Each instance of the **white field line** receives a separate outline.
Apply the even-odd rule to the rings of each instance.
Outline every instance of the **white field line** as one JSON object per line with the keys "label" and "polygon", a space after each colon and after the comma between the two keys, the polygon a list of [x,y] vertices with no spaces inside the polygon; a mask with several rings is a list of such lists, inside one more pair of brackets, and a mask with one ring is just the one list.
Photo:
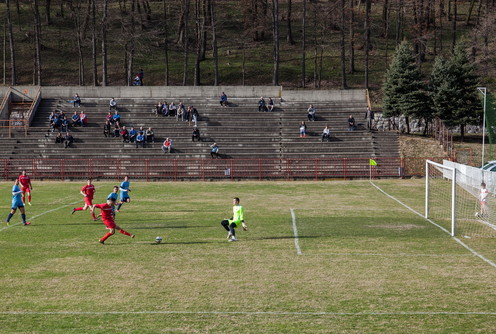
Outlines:
{"label": "white field line", "polygon": [[324,255],[333,256],[349,256],[384,257],[439,257],[464,257],[473,256],[473,254],[426,254],[404,253],[392,253],[388,254],[384,253],[343,253],[323,252],[325,253],[305,254],[305,256],[320,256]]}
{"label": "white field line", "polygon": [[[56,211],[62,208],[64,208],[70,206],[79,202],[82,202],[79,200],[72,202],[62,206],[49,210],[46,211],[34,216],[30,217],[26,220],[32,220],[51,212]],[[0,228],[0,232],[12,227],[22,224],[22,222],[18,222],[16,223],[12,223],[7,226]],[[20,215],[20,213],[17,212],[15,213]]]}
{"label": "white field line", "polygon": [[72,315],[90,316],[111,315],[152,315],[156,314],[161,315],[243,315],[254,316],[258,315],[279,316],[314,316],[318,315],[323,316],[404,316],[427,315],[455,316],[466,315],[481,315],[496,316],[496,312],[474,312],[436,311],[388,312],[301,312],[279,311],[112,311],[94,312],[72,311],[49,311],[45,312],[27,311],[0,311],[0,315],[50,315],[59,316]]}
{"label": "white field line", "polygon": [[292,222],[294,235],[294,241],[296,250],[298,255],[302,255],[301,249],[299,245],[299,240],[297,228],[296,223],[296,217],[293,208],[290,208],[292,218]]}
{"label": "white field line", "polygon": [[[436,226],[451,236],[451,233],[447,230],[434,222],[432,220],[425,217],[421,214],[415,210],[411,208],[399,200],[392,196],[387,193],[371,181],[369,182],[377,189],[387,196],[405,207],[414,213],[426,220],[430,223]],[[493,262],[477,252],[464,243],[459,239],[455,237],[452,237],[454,240],[473,254],[481,259],[493,267],[496,268],[496,263]]]}

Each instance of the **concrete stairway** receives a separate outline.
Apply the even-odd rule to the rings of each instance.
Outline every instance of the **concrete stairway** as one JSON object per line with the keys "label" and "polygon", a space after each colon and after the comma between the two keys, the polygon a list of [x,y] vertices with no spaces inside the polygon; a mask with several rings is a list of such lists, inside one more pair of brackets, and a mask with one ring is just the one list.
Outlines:
{"label": "concrete stairway", "polygon": [[[98,158],[141,159],[166,158],[170,159],[195,158],[210,158],[210,146],[214,141],[220,145],[221,158],[289,158],[293,159],[310,158],[342,158],[399,157],[399,151],[397,134],[384,132],[369,132],[364,129],[364,112],[366,108],[365,101],[316,103],[317,117],[315,122],[307,121],[308,101],[298,101],[286,102],[276,98],[274,112],[257,112],[257,98],[248,98],[230,99],[230,107],[221,107],[216,99],[179,97],[165,98],[166,101],[183,102],[186,106],[193,105],[198,110],[200,117],[197,125],[201,132],[202,142],[192,142],[191,137],[193,125],[186,121],[177,120],[173,117],[164,117],[151,112],[157,103],[158,99],[117,99],[122,122],[127,128],[152,127],[155,133],[155,143],[146,144],[144,148],[136,148],[134,144],[122,142],[121,138],[104,138],[103,127],[108,109],[108,99],[83,98],[81,108],[75,108],[67,101],[59,99],[43,99],[26,137],[23,132],[15,132],[12,138],[1,138],[0,159],[33,158],[76,159]],[[53,111],[57,112],[64,111],[69,120],[74,111],[82,110],[88,115],[88,126],[71,128],[75,141],[71,148],[64,149],[63,144],[55,144],[55,134],[48,131],[49,127],[48,115]],[[162,143],[166,137],[172,138],[174,150],[172,154],[164,154],[161,150]],[[305,138],[299,138],[298,126],[302,119],[306,121],[309,135]],[[353,114],[358,124],[356,131],[347,131],[347,116]],[[321,133],[327,123],[331,130],[331,142],[321,142]]]}

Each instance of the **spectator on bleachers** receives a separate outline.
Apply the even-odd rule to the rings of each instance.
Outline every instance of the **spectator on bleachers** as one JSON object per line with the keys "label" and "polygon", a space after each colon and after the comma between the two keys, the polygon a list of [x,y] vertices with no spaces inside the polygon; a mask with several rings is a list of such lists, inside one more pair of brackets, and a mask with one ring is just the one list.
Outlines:
{"label": "spectator on bleachers", "polygon": [[150,142],[154,143],[155,141],[154,132],[152,128],[150,127],[146,130],[145,134],[145,138],[147,143],[151,143]]}
{"label": "spectator on bleachers", "polygon": [[74,139],[72,135],[68,132],[66,132],[64,139],[64,148],[70,147],[71,145],[74,141]]}
{"label": "spectator on bleachers", "polygon": [[219,100],[220,101],[220,105],[224,107],[227,107],[228,105],[228,101],[227,96],[223,91],[222,93]]}
{"label": "spectator on bleachers", "polygon": [[[199,115],[198,111],[195,107],[191,106],[192,110],[191,111],[191,119],[193,122],[195,127],[197,124],[197,120],[198,122]],[[190,124],[188,125],[191,125],[191,121]]]}
{"label": "spectator on bleachers", "polygon": [[74,113],[71,118],[72,123],[71,124],[73,127],[79,125],[80,116],[79,115],[76,110],[75,112],[74,110]]}
{"label": "spectator on bleachers", "polygon": [[64,120],[62,119],[66,116],[63,110],[62,109],[59,113],[59,119],[62,120]]}
{"label": "spectator on bleachers", "polygon": [[367,123],[367,129],[370,131],[374,130],[373,129],[373,125],[375,117],[375,114],[373,110],[370,109],[372,108],[367,107],[367,110],[365,114],[365,118]]}
{"label": "spectator on bleachers", "polygon": [[355,124],[355,120],[354,117],[351,115],[349,115],[348,122],[348,131],[354,131],[356,123]]}
{"label": "spectator on bleachers", "polygon": [[309,121],[315,121],[315,117],[316,111],[315,106],[314,108],[313,104],[310,104],[309,108],[307,110],[307,117]]}
{"label": "spectator on bleachers", "polygon": [[106,121],[105,125],[104,126],[104,130],[103,132],[105,137],[110,137],[111,135],[111,125],[109,121]]}
{"label": "spectator on bleachers", "polygon": [[158,102],[158,103],[155,108],[152,109],[152,112],[158,115],[161,114],[162,114],[163,106],[162,102]]}
{"label": "spectator on bleachers", "polygon": [[168,110],[168,114],[165,116],[175,116],[176,114],[177,107],[176,106],[173,101],[169,105]]}
{"label": "spectator on bleachers", "polygon": [[219,154],[220,149],[218,145],[216,144],[218,143],[214,143],[209,147],[211,147],[211,151],[210,153],[212,158],[218,158],[220,157]]}
{"label": "spectator on bleachers", "polygon": [[167,102],[168,101],[164,101],[162,105],[162,110],[161,112],[164,117],[167,116],[169,116],[170,112],[169,114],[169,106]]}
{"label": "spectator on bleachers", "polygon": [[61,132],[59,132],[56,137],[55,139],[55,143],[63,143],[64,141],[64,137]]}
{"label": "spectator on bleachers", "polygon": [[120,135],[122,136],[123,140],[123,142],[129,142],[129,133],[127,129],[126,130],[126,126],[123,126],[121,130],[120,131]]}
{"label": "spectator on bleachers", "polygon": [[274,107],[274,103],[272,99],[273,98],[269,98],[268,100],[267,107],[268,111],[271,112],[273,111]]}
{"label": "spectator on bleachers", "polygon": [[81,111],[79,116],[80,120],[79,121],[81,126],[83,127],[87,126],[87,122],[88,122],[86,114],[85,115],[84,111]]}
{"label": "spectator on bleachers", "polygon": [[186,111],[184,104],[181,102],[180,101],[177,107],[176,114],[176,120],[182,119],[180,120],[184,121],[185,117]]}
{"label": "spectator on bleachers", "polygon": [[161,148],[164,153],[171,153],[172,147],[172,140],[168,138],[167,137],[163,144]]}
{"label": "spectator on bleachers", "polygon": [[192,133],[192,140],[194,143],[195,139],[199,142],[201,141],[200,135],[200,131],[195,125]]}
{"label": "spectator on bleachers", "polygon": [[129,141],[130,143],[134,143],[137,136],[137,132],[135,128],[134,130],[134,127],[131,127],[128,133],[129,137]]}
{"label": "spectator on bleachers", "polygon": [[106,121],[107,121],[112,124],[114,123],[113,116],[110,111],[109,111],[107,115],[106,116]]}
{"label": "spectator on bleachers", "polygon": [[265,99],[262,97],[261,96],[258,102],[258,112],[263,112],[267,111]]}
{"label": "spectator on bleachers", "polygon": [[50,114],[48,119],[49,119],[50,126],[52,126],[53,123],[55,118],[56,118],[56,116],[55,112],[51,112],[51,114]]}
{"label": "spectator on bleachers", "polygon": [[120,129],[119,125],[114,123],[113,136],[114,137],[119,137],[120,133]]}
{"label": "spectator on bleachers", "polygon": [[64,116],[61,122],[61,131],[64,132],[68,132],[69,130],[69,120]]}
{"label": "spectator on bleachers", "polygon": [[73,107],[76,107],[77,104],[79,108],[81,105],[81,101],[80,96],[76,93],[74,97],[73,96],[72,104],[73,102]]}
{"label": "spectator on bleachers", "polygon": [[117,110],[117,100],[116,102],[115,98],[111,98],[111,99],[109,103],[109,110]]}
{"label": "spectator on bleachers", "polygon": [[144,139],[144,134],[142,132],[138,132],[138,135],[136,137],[136,148],[138,148],[138,145],[141,145],[143,149],[144,148],[145,138]]}
{"label": "spectator on bleachers", "polygon": [[307,129],[307,125],[306,127],[305,121],[301,121],[299,128],[300,138],[302,137],[306,137],[307,133],[306,131]]}
{"label": "spectator on bleachers", "polygon": [[121,117],[118,111],[116,110],[115,109],[114,115],[112,117],[113,123],[119,126],[120,128],[120,121]]}
{"label": "spectator on bleachers", "polygon": [[56,130],[60,131],[60,130],[62,123],[62,119],[61,121],[60,115],[55,114],[53,121],[52,132]]}
{"label": "spectator on bleachers", "polygon": [[330,142],[330,130],[328,126],[329,125],[326,125],[322,133],[322,137],[321,140],[323,143],[325,139],[328,142]]}

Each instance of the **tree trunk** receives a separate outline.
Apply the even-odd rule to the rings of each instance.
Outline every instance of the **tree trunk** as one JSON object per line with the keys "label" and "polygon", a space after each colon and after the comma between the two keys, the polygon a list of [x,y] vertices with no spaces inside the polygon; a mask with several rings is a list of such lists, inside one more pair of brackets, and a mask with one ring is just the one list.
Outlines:
{"label": "tree trunk", "polygon": [[101,24],[102,36],[101,35],[102,51],[102,86],[107,86],[108,84],[107,61],[107,28],[108,6],[108,0],[103,0],[103,12]]}
{"label": "tree trunk", "polygon": [[14,38],[12,26],[11,14],[10,7],[10,0],[6,0],[6,8],[7,24],[9,35],[10,56],[11,60],[11,85],[14,86],[17,84],[16,77],[16,65],[15,61],[16,57],[15,55]]}
{"label": "tree trunk", "polygon": [[210,15],[211,19],[212,35],[212,49],[213,53],[214,69],[214,86],[218,86],[219,84],[219,76],[218,55],[217,41],[216,28],[215,7],[215,1],[217,0],[210,0]]}
{"label": "tree trunk", "polygon": [[350,0],[350,32],[349,30],[350,42],[349,46],[350,48],[350,54],[349,61],[350,59],[349,66],[350,66],[349,71],[350,75],[355,73],[355,47],[354,43],[355,39],[354,37],[355,33],[355,0]]}
{"label": "tree trunk", "polygon": [[405,118],[405,122],[407,130],[407,134],[410,134],[410,130],[409,117],[406,116]]}
{"label": "tree trunk", "polygon": [[38,0],[33,0],[34,21],[35,41],[35,59],[36,77],[36,81],[38,85],[42,86],[42,73],[41,58],[42,60],[41,53],[41,20],[39,11],[39,7]]}
{"label": "tree trunk", "polygon": [[369,63],[370,43],[370,35],[371,31],[370,26],[371,0],[365,0],[366,2],[365,19],[365,89],[369,89]]}
{"label": "tree trunk", "polygon": [[3,59],[3,85],[6,85],[6,70],[7,72],[6,65],[6,58],[7,40],[7,23],[5,20],[3,27],[3,53],[2,51]]}
{"label": "tree trunk", "polygon": [[274,68],[273,73],[272,84],[275,86],[279,85],[279,56],[280,58],[279,51],[279,0],[272,0],[272,10],[273,32],[274,54]]}
{"label": "tree trunk", "polygon": [[288,0],[288,2],[287,7],[288,5],[287,12],[287,41],[290,45],[294,45],[295,43],[292,32],[292,0]]}
{"label": "tree trunk", "polygon": [[451,33],[452,31],[451,42],[451,53],[453,54],[456,43],[457,33],[457,1],[452,1],[453,5],[453,9],[452,26]]}
{"label": "tree trunk", "polygon": [[341,61],[341,88],[343,89],[347,89],[346,66],[346,54],[345,50],[346,46],[345,41],[345,1],[347,0],[341,0],[341,27],[340,31]]}
{"label": "tree trunk", "polygon": [[[466,22],[467,27],[470,23],[470,20],[473,10],[475,4],[475,0],[471,0],[467,16],[466,21]],[[478,0],[480,1],[482,0]]]}
{"label": "tree trunk", "polygon": [[203,0],[196,0],[195,7],[196,34],[196,54],[194,76],[194,86],[201,86],[201,79],[200,81],[201,73],[200,64],[202,60],[202,50],[204,50],[203,44],[204,36],[205,16],[202,10],[203,6]]}
{"label": "tree trunk", "polygon": [[382,11],[383,29],[383,35],[384,37],[387,32],[387,29],[389,13],[388,14],[389,8],[389,0],[384,0]]}
{"label": "tree trunk", "polygon": [[242,58],[242,86],[245,86],[246,70],[246,54],[244,44],[243,46],[242,53],[243,51]]}
{"label": "tree trunk", "polygon": [[[168,34],[168,25],[164,23],[164,47],[165,67],[165,85],[169,87],[169,65]],[[168,8],[166,4],[166,0],[163,0],[163,7],[164,13],[163,22],[168,22]]]}
{"label": "tree trunk", "polygon": [[303,0],[302,24],[302,50],[301,73],[301,84],[303,88],[306,86],[306,12],[307,0]]}
{"label": "tree trunk", "polygon": [[51,23],[51,0],[46,0],[45,6],[46,10],[45,17],[46,15],[46,25],[50,25]]}
{"label": "tree trunk", "polygon": [[76,8],[71,0],[69,4],[75,29],[76,40],[78,53],[78,85],[83,86],[84,84],[84,58],[82,36],[82,30],[80,14],[81,8],[81,3],[77,2]]}
{"label": "tree trunk", "polygon": [[188,27],[189,5],[189,0],[183,0],[184,23],[183,25],[184,29],[183,36],[183,75],[182,86],[186,86],[187,82],[188,60]]}
{"label": "tree trunk", "polygon": [[402,37],[403,25],[403,0],[398,0],[397,7],[396,29],[395,45],[399,45],[401,41],[403,36]]}
{"label": "tree trunk", "polygon": [[91,3],[91,8],[92,30],[92,61],[93,85],[96,86],[98,85],[97,61],[97,44],[96,23],[96,0],[92,0]]}

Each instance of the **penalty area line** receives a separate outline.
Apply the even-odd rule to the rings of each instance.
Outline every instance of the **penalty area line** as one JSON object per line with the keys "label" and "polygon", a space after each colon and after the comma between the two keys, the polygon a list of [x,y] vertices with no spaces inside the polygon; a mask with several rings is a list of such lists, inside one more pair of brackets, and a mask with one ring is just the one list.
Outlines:
{"label": "penalty area line", "polygon": [[292,217],[292,221],[294,236],[294,241],[296,250],[298,255],[302,255],[301,249],[299,245],[299,240],[297,228],[296,223],[296,217],[293,208],[290,208],[291,215]]}
{"label": "penalty area line", "polygon": [[443,316],[480,315],[496,316],[496,312],[476,312],[436,311],[388,312],[302,312],[280,311],[112,311],[94,312],[60,311],[34,312],[28,311],[0,311],[0,315],[48,315],[63,316],[67,315],[72,316],[76,315],[85,316],[116,315],[203,315],[243,315],[254,316],[258,315],[279,316],[367,316],[405,316],[428,315],[432,316],[439,315]]}
{"label": "penalty area line", "polygon": [[[451,233],[448,230],[437,224],[430,219],[424,216],[423,215],[394,197],[383,190],[378,186],[371,181],[370,182],[372,186],[373,186],[385,195],[403,206],[424,219],[430,223],[436,226],[445,232],[451,237]],[[493,262],[477,252],[457,238],[452,236],[453,241],[454,240],[474,255],[478,257],[496,269],[496,263]]]}

